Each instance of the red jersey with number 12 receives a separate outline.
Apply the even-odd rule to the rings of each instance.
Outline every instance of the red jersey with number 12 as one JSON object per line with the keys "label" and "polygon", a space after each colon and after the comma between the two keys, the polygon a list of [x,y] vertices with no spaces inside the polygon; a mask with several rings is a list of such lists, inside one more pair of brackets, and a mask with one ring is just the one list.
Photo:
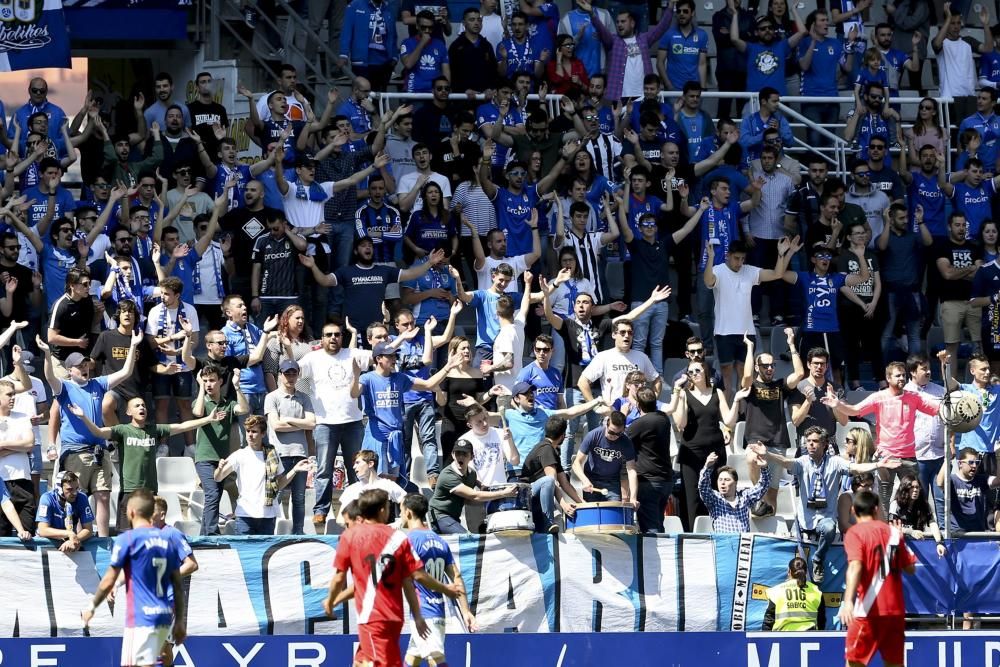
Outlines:
{"label": "red jersey with number 12", "polygon": [[351,571],[355,589],[354,597],[358,613],[358,624],[380,621],[403,622],[402,581],[423,566],[422,562],[414,553],[405,533],[382,524],[359,524],[346,531],[339,540],[333,566],[339,571]]}
{"label": "red jersey with number 12", "polygon": [[905,545],[901,531],[882,521],[873,520],[860,522],[848,530],[844,540],[844,547],[848,561],[860,561],[862,566],[854,612],[857,617],[876,617],[903,616],[905,612],[901,570],[917,561]]}

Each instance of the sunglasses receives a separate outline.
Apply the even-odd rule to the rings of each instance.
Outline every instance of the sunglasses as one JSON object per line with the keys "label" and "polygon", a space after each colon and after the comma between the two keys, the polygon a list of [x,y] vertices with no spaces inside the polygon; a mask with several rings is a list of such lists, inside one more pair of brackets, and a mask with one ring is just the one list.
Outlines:
{"label": "sunglasses", "polygon": [[885,150],[886,146],[881,144],[869,144],[869,149],[872,150]]}
{"label": "sunglasses", "polygon": [[700,375],[704,373],[703,369],[697,368],[693,368],[688,371],[688,375]]}
{"label": "sunglasses", "polygon": [[694,355],[704,355],[705,351],[704,348],[699,348],[697,349],[689,349],[688,348],[687,353]]}
{"label": "sunglasses", "polygon": [[342,337],[342,332],[337,331],[339,332],[323,332],[322,337],[325,338],[335,338]]}
{"label": "sunglasses", "polygon": [[774,363],[762,363],[758,362],[758,367],[766,369],[769,369],[774,367]]}
{"label": "sunglasses", "polygon": [[533,349],[537,353],[551,353],[551,348],[547,347],[537,347]]}
{"label": "sunglasses", "polygon": [[861,172],[857,172],[854,174],[855,178],[870,178],[870,171],[865,171]]}
{"label": "sunglasses", "polygon": [[845,440],[846,443],[856,443],[856,439],[852,437],[846,437]]}
{"label": "sunglasses", "polygon": [[815,254],[815,258],[819,260],[831,260],[833,255],[826,253]]}
{"label": "sunglasses", "polygon": [[48,91],[47,90],[46,88],[41,88],[30,87],[29,92],[33,94],[44,94]]}
{"label": "sunglasses", "polygon": [[527,172],[523,169],[515,169],[508,172],[508,175],[513,177],[522,176],[520,177],[526,176]]}
{"label": "sunglasses", "polygon": [[606,428],[606,436],[611,439],[616,439],[624,435],[624,431],[616,431],[609,429],[611,428]]}

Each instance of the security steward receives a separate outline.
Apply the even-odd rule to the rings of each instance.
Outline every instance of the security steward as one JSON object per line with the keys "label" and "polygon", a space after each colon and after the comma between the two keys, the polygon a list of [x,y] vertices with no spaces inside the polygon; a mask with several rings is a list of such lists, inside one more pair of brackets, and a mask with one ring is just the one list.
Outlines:
{"label": "security steward", "polygon": [[795,557],[788,564],[788,580],[779,585],[769,588],[767,592],[768,606],[764,616],[762,631],[809,631],[825,628],[825,608],[821,591],[815,584],[807,580],[807,563],[802,557]]}

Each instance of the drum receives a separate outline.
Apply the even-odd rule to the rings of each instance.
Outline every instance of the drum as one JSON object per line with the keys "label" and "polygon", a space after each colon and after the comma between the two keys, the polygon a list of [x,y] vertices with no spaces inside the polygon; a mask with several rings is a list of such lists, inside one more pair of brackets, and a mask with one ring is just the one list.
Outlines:
{"label": "drum", "polygon": [[634,507],[626,503],[607,501],[609,502],[579,503],[573,516],[566,515],[566,533],[587,534],[615,533],[636,534],[637,530]]}
{"label": "drum", "polygon": [[[531,510],[531,488],[529,484],[518,483],[516,495],[490,501],[486,503],[487,521],[487,533],[530,534],[534,532],[534,522]],[[485,486],[485,491],[494,491],[502,489],[510,485]]]}

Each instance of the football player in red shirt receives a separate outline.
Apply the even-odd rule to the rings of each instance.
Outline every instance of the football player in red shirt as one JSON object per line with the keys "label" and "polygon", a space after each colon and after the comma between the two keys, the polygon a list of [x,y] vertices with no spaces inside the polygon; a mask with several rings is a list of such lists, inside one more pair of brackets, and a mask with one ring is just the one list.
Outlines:
{"label": "football player in red shirt", "polygon": [[[383,489],[372,489],[363,492],[357,500],[360,514],[359,521],[343,534],[338,544],[334,564],[335,570],[323,608],[332,619],[335,606],[352,597],[356,598],[359,644],[354,660],[355,667],[398,667],[403,663],[399,642],[404,620],[402,598],[405,593],[418,632],[425,638],[429,633],[429,629],[420,612],[419,602],[413,583],[414,579],[425,587],[453,598],[457,597],[463,589],[457,584],[442,584],[424,571],[422,562],[414,553],[405,534],[386,525],[389,514],[389,497]],[[346,588],[347,571],[353,574],[353,587]]]}
{"label": "football player in red shirt", "polygon": [[861,491],[854,495],[853,511],[858,523],[849,529],[844,539],[844,546],[848,563],[845,592],[838,618],[847,629],[845,656],[849,667],[867,666],[878,650],[886,667],[901,666],[904,661],[905,609],[901,572],[913,575],[916,559],[904,543],[902,531],[879,519],[879,497],[869,491]]}

